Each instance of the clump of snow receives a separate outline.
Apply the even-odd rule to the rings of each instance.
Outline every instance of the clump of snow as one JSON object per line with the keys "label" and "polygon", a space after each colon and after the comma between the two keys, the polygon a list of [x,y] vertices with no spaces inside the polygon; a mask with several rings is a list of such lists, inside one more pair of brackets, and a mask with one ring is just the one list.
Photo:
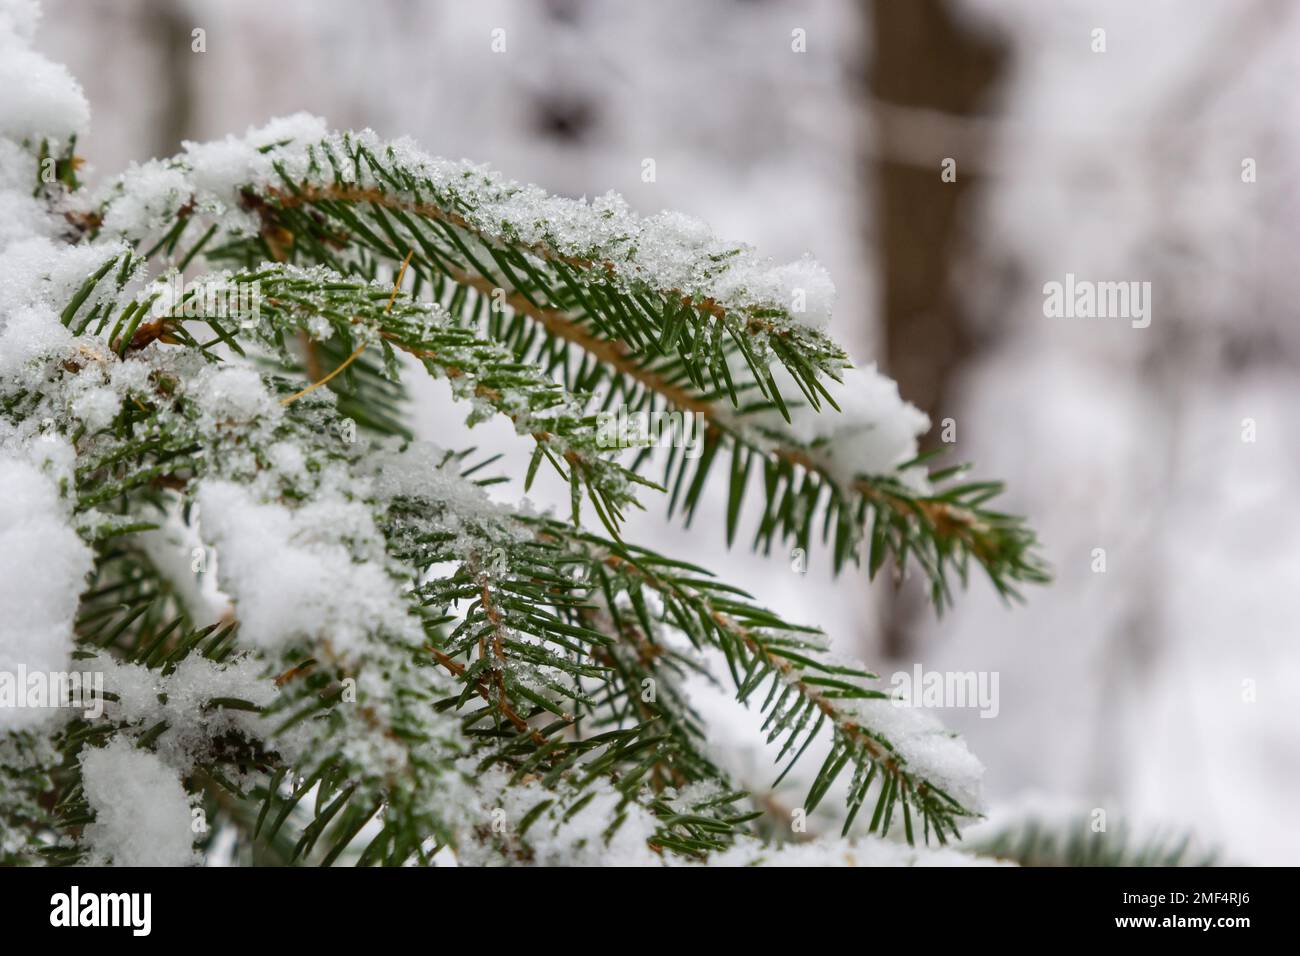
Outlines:
{"label": "clump of snow", "polygon": [[256,370],[246,365],[223,364],[207,366],[186,384],[186,390],[194,399],[201,411],[203,428],[210,430],[220,424],[248,424],[256,421],[264,423],[279,418],[282,413],[281,406],[269,394]]}
{"label": "clump of snow", "polygon": [[39,4],[34,0],[4,0],[0,5],[0,43],[7,39],[30,43],[34,38],[41,14]]}
{"label": "clump of snow", "polygon": [[195,625],[201,627],[216,623],[233,614],[230,599],[216,588],[215,557],[207,555],[196,524],[187,524],[173,507],[158,528],[138,533],[136,539],[153,566],[168,582]]}
{"label": "clump of snow", "polygon": [[307,474],[307,458],[303,449],[295,443],[290,441],[282,441],[272,444],[266,451],[266,455],[273,469],[289,481],[296,482],[304,480]]}
{"label": "clump of snow", "polygon": [[429,516],[430,523],[422,523],[421,530],[425,532],[437,530],[463,537],[457,549],[463,554],[487,536],[496,541],[523,541],[532,535],[516,518],[517,511],[491,499],[484,489],[459,475],[456,461],[449,458],[444,450],[429,442],[415,440],[404,447],[391,444],[377,448],[362,463],[363,469],[371,478],[373,492],[381,503],[402,497],[424,500],[437,506],[438,514]]}
{"label": "clump of snow", "polygon": [[178,774],[153,753],[137,749],[126,738],[118,737],[102,748],[85,750],[81,759],[84,793],[97,819],[85,828],[85,839],[93,850],[92,864],[111,863],[118,866],[183,866],[198,862],[193,846],[192,817],[188,799]]}
{"label": "clump of snow", "polygon": [[938,718],[918,708],[897,706],[895,701],[875,698],[845,702],[843,709],[854,715],[863,727],[887,739],[906,763],[907,773],[940,787],[969,811],[979,813],[982,807],[981,782],[985,768],[960,737],[944,728]]}
{"label": "clump of snow", "polygon": [[[23,665],[28,671],[61,672],[67,670],[73,645],[72,625],[79,599],[93,564],[92,553],[68,523],[68,504],[60,498],[56,482],[33,462],[0,446],[0,579],[0,670],[13,672]],[[50,712],[39,709],[0,709],[0,730],[10,730],[42,722],[50,717]]]}
{"label": "clump of snow", "polygon": [[[19,187],[16,182],[7,182],[6,178],[16,180],[20,165],[7,159],[5,155],[10,149],[18,148],[0,139],[0,251],[13,243],[32,236],[54,236],[59,226],[58,220],[50,213],[47,205],[34,197],[17,191]],[[6,170],[14,170],[14,176],[6,176]]]}
{"label": "clump of snow", "polygon": [[[106,262],[125,251],[125,244],[113,242],[79,245],[54,242],[42,235],[26,234],[0,249],[0,328],[4,325],[7,312],[38,305],[47,309],[53,325],[62,330],[57,313],[64,308],[87,279]],[[112,281],[103,283],[82,305],[83,314],[97,304],[118,293]]]}
{"label": "clump of snow", "polygon": [[27,365],[35,360],[66,351],[72,346],[73,338],[71,333],[59,323],[58,318],[47,306],[35,306],[18,309],[10,313],[0,332],[0,380],[21,377]]}
{"label": "clump of snow", "polygon": [[269,182],[274,175],[272,164],[273,151],[262,152],[265,148],[288,143],[302,144],[319,142],[327,137],[329,131],[324,119],[304,112],[276,118],[261,127],[249,127],[243,137],[228,136],[224,139],[205,143],[183,142],[184,154],[190,167],[194,184],[202,191],[218,196],[233,196],[239,188],[255,180]]}
{"label": "clump of snow", "polygon": [[279,650],[295,639],[320,639],[341,655],[361,650],[368,635],[381,628],[400,634],[412,627],[396,581],[389,576],[382,558],[383,546],[368,507],[327,489],[299,508],[292,509],[276,502],[259,500],[248,487],[228,481],[204,480],[197,493],[201,531],[218,549],[221,586],[235,602],[243,639],[264,650]]}
{"label": "clump of snow", "polygon": [[0,135],[18,142],[29,141],[34,144],[44,137],[62,143],[88,129],[89,107],[80,86],[63,65],[54,63],[30,48],[39,16],[39,9],[33,0],[5,0],[0,5]]}
{"label": "clump of snow", "polygon": [[72,414],[86,425],[92,433],[108,427],[120,412],[123,398],[110,388],[102,386],[92,386],[84,390],[73,401],[71,405]]}
{"label": "clump of snow", "polygon": [[227,662],[217,662],[193,653],[168,673],[121,661],[105,655],[93,662],[93,667],[104,672],[104,690],[118,695],[119,701],[107,703],[107,717],[146,729],[164,721],[168,728],[155,741],[156,752],[171,767],[187,772],[195,759],[207,751],[213,741],[234,730],[248,737],[264,737],[266,728],[260,716],[245,710],[206,706],[218,698],[243,700],[263,708],[273,703],[279,693],[272,679],[261,676],[266,665],[246,655]]}
{"label": "clump of snow", "polygon": [[168,161],[152,160],[142,164],[133,164],[120,178],[115,185],[118,193],[104,215],[102,229],[106,235],[131,235],[153,229],[168,227],[173,224],[177,213],[191,198],[192,190],[185,172]]}
{"label": "clump of snow", "polygon": [[[477,799],[465,808],[462,815],[467,828],[460,843],[459,855],[463,864],[482,865],[502,861],[500,850],[480,843],[484,839],[506,848],[506,857],[522,857],[539,866],[661,866],[664,860],[647,845],[659,826],[655,817],[635,802],[619,808],[624,796],[609,783],[598,779],[587,786],[592,798],[575,811],[561,799],[561,794],[533,781],[512,784],[509,774],[494,766],[482,772],[473,759],[461,760],[461,771],[474,781]],[[545,801],[553,801],[520,837],[518,828],[528,813]],[[611,825],[621,811],[625,815],[621,825],[610,833]]]}
{"label": "clump of snow", "polygon": [[[840,485],[847,487],[860,477],[892,474],[897,466],[917,456],[919,439],[930,427],[929,417],[901,397],[897,383],[879,372],[874,362],[842,370],[842,383],[824,379],[825,386],[840,408],[839,412],[823,401],[820,411],[801,401],[791,401],[802,394],[784,366],[772,367],[774,382],[787,403],[791,420],[788,424],[774,408],[747,415],[740,422],[758,427],[767,433],[782,436],[808,449]],[[915,482],[923,480],[923,471],[906,476]]]}

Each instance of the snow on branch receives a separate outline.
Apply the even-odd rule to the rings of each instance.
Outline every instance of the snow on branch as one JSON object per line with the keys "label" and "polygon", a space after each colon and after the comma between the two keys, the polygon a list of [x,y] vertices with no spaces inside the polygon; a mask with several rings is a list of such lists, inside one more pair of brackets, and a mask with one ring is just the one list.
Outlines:
{"label": "snow on branch", "polygon": [[[869,670],[831,654],[822,632],[772,613],[703,569],[623,541],[620,521],[644,489],[691,516],[714,463],[731,460],[727,532],[734,535],[752,471],[764,499],[754,546],[809,541],[817,519],[839,562],[916,556],[940,604],[951,597],[946,576],[978,563],[1004,592],[1044,576],[1019,519],[984,510],[994,484],[948,485],[953,473],[925,473],[915,452],[927,422],[874,367],[854,368],[827,332],[834,288],[811,259],[780,266],[676,213],[638,218],[617,195],[576,202],[364,133],[333,133],[304,115],[133,167],[92,197],[79,188],[74,140],[89,114],[74,80],[29,49],[36,8],[11,1],[0,8],[0,369],[0,668],[88,669],[103,679],[103,697],[90,709],[49,701],[18,719],[0,709],[0,862],[184,864],[228,834],[242,862],[428,863],[444,851],[467,863],[952,862],[965,858],[866,838],[898,833],[910,844],[945,842],[979,811],[980,764],[953,734],[886,699]],[[735,697],[758,710],[785,775],[817,738],[830,747],[804,804],[813,810],[838,781],[848,781],[842,840],[773,848],[750,824],[769,810],[729,780],[685,688],[713,657],[724,661]],[[473,422],[500,415],[533,446],[525,487],[545,461],[570,482],[571,521],[490,499],[469,455],[410,440],[403,418],[400,353],[449,383]],[[671,455],[659,483],[602,438],[598,413],[617,405],[700,414],[705,422],[702,456]],[[582,527],[584,496],[607,533]]]}
{"label": "snow on branch", "polygon": [[407,141],[383,144],[372,132],[331,134],[317,118],[300,114],[216,143],[190,144],[180,156],[133,169],[109,187],[84,215],[94,236],[118,236],[186,261],[200,253],[214,262],[249,270],[265,259],[319,263],[346,274],[374,277],[381,263],[411,262],[415,293],[427,291],[460,324],[493,336],[580,395],[602,386],[636,410],[697,413],[706,420],[706,453],[700,459],[672,455],[665,464],[661,486],[676,489],[669,505],[691,515],[714,464],[730,460],[727,536],[734,537],[746,496],[755,487],[764,504],[753,543],[769,551],[775,539],[807,549],[816,533],[833,548],[834,567],[865,561],[873,576],[886,558],[917,560],[940,607],[952,601],[951,573],[966,583],[972,564],[981,567],[1001,594],[1016,598],[1019,585],[1047,580],[1033,534],[1017,519],[984,506],[1002,490],[998,482],[956,482],[964,467],[926,474],[916,440],[930,425],[872,365],[856,369],[825,331],[834,294],[822,270],[809,261],[777,267],[742,245],[719,242],[705,226],[675,214],[639,218],[616,196],[574,201],[504,179],[487,167],[429,157]]}

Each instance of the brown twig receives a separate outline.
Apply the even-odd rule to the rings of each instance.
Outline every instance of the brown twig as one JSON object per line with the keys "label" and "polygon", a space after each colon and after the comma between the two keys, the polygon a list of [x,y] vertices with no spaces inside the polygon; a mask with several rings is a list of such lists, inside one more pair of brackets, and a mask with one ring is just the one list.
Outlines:
{"label": "brown twig", "polygon": [[[522,733],[526,733],[539,745],[546,744],[546,738],[528,724],[509,704],[507,700],[501,700],[500,705],[504,716]],[[425,645],[436,662],[458,678],[464,674],[466,667],[431,645]],[[494,703],[490,688],[485,686],[484,678],[480,677],[475,681],[475,690],[489,706]]]}

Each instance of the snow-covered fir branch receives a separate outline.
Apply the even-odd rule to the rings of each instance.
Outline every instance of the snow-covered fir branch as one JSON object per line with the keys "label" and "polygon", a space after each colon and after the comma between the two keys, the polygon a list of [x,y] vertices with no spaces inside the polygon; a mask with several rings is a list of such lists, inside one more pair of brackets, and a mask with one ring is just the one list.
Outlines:
{"label": "snow-covered fir branch", "polygon": [[[335,134],[305,115],[132,168],[92,197],[78,185],[75,146],[89,113],[74,79],[30,49],[36,7],[4,0],[0,15],[0,673],[90,673],[103,684],[95,706],[0,706],[0,861],[186,865],[218,845],[242,862],[468,863],[969,863],[942,845],[979,812],[980,764],[959,739],[916,711],[894,707],[863,665],[836,657],[817,628],[783,619],[701,568],[623,540],[623,513],[661,496],[690,515],[713,462],[731,458],[731,535],[748,485],[760,485],[763,518],[755,547],[810,539],[819,522],[840,563],[916,557],[940,605],[950,599],[949,576],[980,565],[1003,593],[1045,577],[1020,520],[982,509],[996,485],[955,485],[914,460],[926,421],[874,367],[855,369],[827,331],[834,289],[812,260],[777,266],[676,213],[640,219],[615,195],[575,202],[363,132]],[[735,698],[755,706],[786,773],[816,739],[830,745],[801,811],[812,812],[837,782],[847,783],[841,838],[784,846],[755,822],[771,809],[731,782],[685,689],[687,673],[709,673],[708,655],[722,659]],[[471,423],[502,416],[534,450],[526,485],[544,464],[569,481],[573,507],[562,517],[490,498],[483,462],[412,439],[403,422],[402,375],[418,369],[447,380]],[[702,457],[673,456],[658,482],[600,440],[597,412],[612,406],[700,412],[708,428]],[[597,513],[599,532],[583,525],[584,503]]]}

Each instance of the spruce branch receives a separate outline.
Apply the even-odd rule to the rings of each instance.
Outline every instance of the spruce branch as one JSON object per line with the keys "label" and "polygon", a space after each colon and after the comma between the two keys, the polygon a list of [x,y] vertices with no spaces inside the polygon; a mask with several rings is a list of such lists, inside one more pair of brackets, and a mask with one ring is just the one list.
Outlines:
{"label": "spruce branch", "polygon": [[[790,757],[786,773],[825,725],[831,728],[833,746],[804,803],[811,812],[847,766],[854,767],[845,832],[876,783],[871,831],[887,832],[900,815],[907,839],[913,840],[912,809],[921,815],[925,836],[944,841],[971,812],[936,782],[914,774],[887,735],[872,730],[846,703],[886,696],[862,684],[874,675],[860,669],[821,661],[822,643],[813,630],[794,626],[748,603],[735,590],[711,581],[703,570],[545,519],[509,519],[530,529],[525,540],[497,528],[459,526],[454,534],[430,521],[446,513],[446,503],[425,499],[391,505],[384,530],[395,558],[424,568],[458,559],[458,571],[418,586],[412,594],[443,615],[459,600],[471,602],[455,628],[432,651],[434,659],[464,687],[454,702],[459,711],[473,694],[485,705],[465,716],[462,729],[475,740],[508,742],[485,759],[506,762],[518,773],[568,771],[599,747],[606,754],[594,761],[623,781],[650,781],[649,795],[685,783],[713,782],[722,792],[735,792],[681,729],[686,717],[640,711],[593,738],[570,735],[577,717],[555,703],[564,697],[593,716],[603,716],[582,685],[593,680],[612,689],[605,702],[634,692],[608,663],[618,640],[634,634],[640,646],[664,626],[723,651],[742,702],[769,684],[761,707],[770,741],[784,737],[780,758]],[[407,349],[452,378],[478,376],[474,398],[501,401],[504,391],[491,383],[503,364],[513,373],[508,386],[556,390],[554,382],[517,377],[518,363],[503,361],[499,346],[481,342],[425,305],[396,300],[377,283],[358,282],[324,270],[276,266],[208,281],[261,283],[261,321],[246,329],[210,316],[202,320],[216,335],[206,346],[188,332],[183,299],[148,338],[189,341],[215,361],[214,347],[252,341],[281,350],[301,333],[337,336],[346,348],[356,339]],[[136,441],[82,467],[82,476],[101,478],[102,489],[82,499],[82,508],[167,487],[187,487],[204,466],[187,453],[199,443],[191,408],[177,419],[158,394],[138,397],[130,413]],[[696,853],[719,848],[718,836],[745,819],[728,804],[727,817],[658,832],[656,844]],[[281,381],[286,418],[279,431],[305,441],[328,407]],[[122,309],[126,326],[153,294],[148,289]],[[311,700],[292,720],[320,712]],[[138,417],[153,408],[156,430]],[[554,719],[539,729],[533,722],[546,713]],[[644,792],[631,787],[624,796],[632,800]],[[652,609],[645,595],[656,595],[659,610]],[[138,350],[128,341],[121,354]]]}
{"label": "spruce branch", "polygon": [[[978,762],[934,721],[892,706],[867,669],[836,657],[820,630],[788,621],[702,569],[623,540],[623,515],[656,491],[691,521],[712,470],[729,460],[728,542],[747,513],[757,518],[754,547],[809,546],[818,520],[836,563],[917,560],[939,606],[952,599],[949,578],[982,566],[1003,594],[1046,577],[1024,524],[985,507],[1000,488],[908,462],[921,426],[886,378],[860,371],[825,331],[833,289],[815,262],[774,265],[674,213],[639,219],[614,195],[576,203],[367,134],[328,134],[321,123],[300,117],[132,168],[90,198],[77,182],[76,121],[49,137],[8,142],[2,160],[18,159],[33,262],[18,262],[25,312],[4,315],[4,340],[21,350],[0,379],[0,466],[38,514],[69,618],[57,652],[106,676],[106,708],[0,736],[0,861],[129,862],[163,846],[168,863],[194,862],[194,846],[232,845],[238,862],[432,864],[446,851],[465,863],[695,862],[777,860],[752,827],[771,801],[736,787],[688,693],[690,682],[725,667],[734,699],[755,708],[782,780],[816,743],[822,752],[802,809],[813,812],[837,784],[844,791],[843,834],[901,832],[907,843],[944,842],[977,811]],[[570,484],[570,521],[492,500],[487,461],[412,440],[402,370],[414,365],[446,383],[473,423],[504,418],[531,447],[525,491],[545,461]],[[602,416],[613,410],[700,416],[703,456],[674,449],[655,482],[647,449],[625,458],[601,431]],[[128,823],[144,806],[169,838],[144,847]],[[195,840],[186,817],[201,808],[213,827]],[[251,286],[235,314],[210,304]],[[27,163],[53,168],[27,196]],[[890,844],[876,839],[862,858],[889,859]],[[585,500],[604,530],[583,526]],[[761,507],[743,505],[756,485]]]}
{"label": "spruce branch", "polygon": [[[789,427],[792,409],[803,406],[832,418],[839,412],[832,388],[848,361],[842,349],[772,290],[772,274],[759,269],[742,247],[717,245],[693,251],[689,268],[662,254],[670,229],[633,220],[616,207],[575,205],[499,179],[482,169],[430,159],[404,145],[382,144],[369,135],[344,134],[309,143],[271,143],[237,195],[242,214],[255,217],[256,230],[227,222],[220,244],[205,251],[214,262],[250,266],[264,258],[322,263],[341,272],[373,277],[382,261],[394,267],[413,249],[414,294],[427,290],[460,324],[482,330],[563,382],[575,396],[606,384],[605,404],[621,396],[633,410],[673,409],[705,416],[708,428],[705,456],[695,462],[680,454],[668,458],[661,484],[673,490],[669,511],[681,508],[689,522],[713,465],[731,459],[726,532],[733,539],[748,490],[757,484],[763,503],[754,543],[769,552],[776,539],[808,551],[818,519],[836,570],[864,560],[872,577],[889,557],[900,571],[912,557],[926,576],[937,608],[952,603],[951,573],[965,586],[972,564],[981,567],[1001,595],[1017,599],[1020,585],[1049,580],[1032,532],[1018,518],[985,507],[1003,488],[996,482],[955,483],[966,467],[948,467],[920,480],[922,460],[895,463],[891,472],[846,474],[826,457],[829,445],[799,439]],[[178,208],[197,217],[213,198],[190,196]],[[777,383],[777,368],[794,385],[793,395]],[[181,155],[167,167],[186,171],[190,160]]]}

